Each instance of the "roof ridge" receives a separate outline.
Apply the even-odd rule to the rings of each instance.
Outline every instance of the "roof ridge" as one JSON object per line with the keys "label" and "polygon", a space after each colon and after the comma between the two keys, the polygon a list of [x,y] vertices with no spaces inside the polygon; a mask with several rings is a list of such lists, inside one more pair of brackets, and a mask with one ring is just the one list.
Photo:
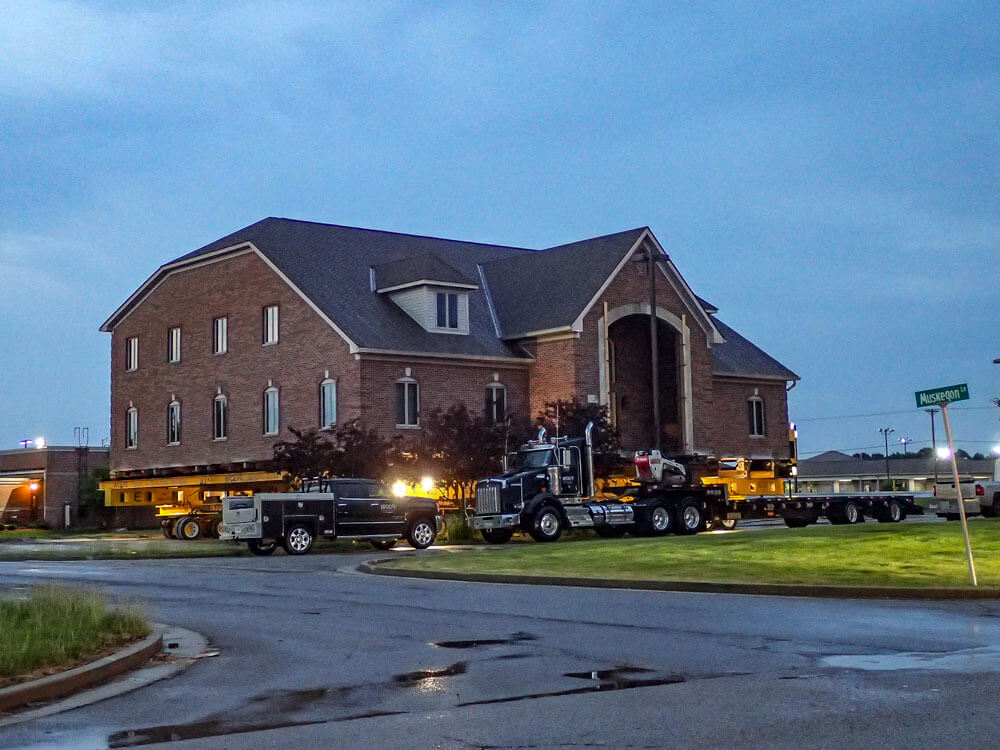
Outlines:
{"label": "roof ridge", "polygon": [[244,228],[248,228],[264,221],[270,220],[308,224],[336,228],[407,237],[432,240],[451,243],[504,249],[517,250],[525,252],[536,252],[536,249],[515,246],[466,240],[455,239],[403,232],[330,223],[281,217],[269,216]]}
{"label": "roof ridge", "polygon": [[586,242],[592,242],[606,239],[636,232],[651,231],[648,226],[641,226],[597,236],[574,241],[542,249],[538,252],[546,252],[551,250],[555,250]]}

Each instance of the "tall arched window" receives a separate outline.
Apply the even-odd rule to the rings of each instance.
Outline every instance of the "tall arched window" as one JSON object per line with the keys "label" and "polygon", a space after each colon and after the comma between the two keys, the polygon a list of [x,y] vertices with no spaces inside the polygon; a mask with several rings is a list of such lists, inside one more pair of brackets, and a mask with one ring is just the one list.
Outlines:
{"label": "tall arched window", "polygon": [[748,399],[748,419],[749,435],[753,437],[765,437],[765,418],[764,403],[763,399],[757,396],[753,396]]}
{"label": "tall arched window", "polygon": [[220,393],[214,398],[213,405],[213,440],[225,440],[228,436],[228,399],[226,395]]}
{"label": "tall arched window", "polygon": [[328,428],[336,424],[337,418],[336,408],[337,390],[337,381],[331,378],[327,378],[320,382],[319,391],[320,419],[320,429]]}
{"label": "tall arched window", "polygon": [[279,391],[277,387],[270,385],[263,393],[263,433],[266,435],[277,435],[279,431]]}
{"label": "tall arched window", "polygon": [[500,383],[494,382],[487,385],[485,391],[485,408],[484,413],[487,419],[494,423],[503,422],[506,417],[507,410],[506,399],[506,388]]}
{"label": "tall arched window", "polygon": [[135,407],[131,406],[127,410],[126,414],[125,433],[125,441],[126,449],[136,449],[138,445],[138,411]]}
{"label": "tall arched window", "polygon": [[181,441],[181,403],[175,399],[168,404],[167,415],[167,445],[178,445]]}
{"label": "tall arched window", "polygon": [[412,378],[403,378],[395,382],[396,422],[396,427],[419,427],[419,386],[416,380]]}

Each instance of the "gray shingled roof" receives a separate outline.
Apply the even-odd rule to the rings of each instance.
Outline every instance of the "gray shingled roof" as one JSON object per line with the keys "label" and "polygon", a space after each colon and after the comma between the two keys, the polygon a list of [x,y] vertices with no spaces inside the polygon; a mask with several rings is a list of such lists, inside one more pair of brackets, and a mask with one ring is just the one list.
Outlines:
{"label": "gray shingled roof", "polygon": [[[530,358],[521,347],[504,340],[524,333],[567,327],[573,323],[647,228],[639,228],[538,251],[524,248],[459,241],[271,217],[262,220],[165,264],[143,287],[153,282],[166,268],[244,243],[251,243],[360,348],[463,356]],[[381,288],[423,279],[478,286],[470,292],[470,333],[467,337],[429,333],[385,295],[371,292],[370,268],[376,268],[376,284]],[[727,342],[712,348],[714,370],[718,374],[799,378],[726,325],[713,318]],[[105,323],[105,331],[145,295],[142,288]],[[488,291],[502,335],[498,338],[486,297]],[[699,299],[710,314],[715,308]],[[479,266],[487,285],[480,284]]]}
{"label": "gray shingled roof", "polygon": [[484,264],[483,270],[496,311],[501,334],[507,337],[571,325],[604,282],[646,229],[638,228],[623,232],[564,245],[526,256],[517,256]]}
{"label": "gray shingled roof", "polygon": [[466,276],[434,254],[427,253],[384,263],[374,266],[376,290],[380,290],[423,281],[430,281],[442,284],[456,284],[479,287],[477,282]]}
{"label": "gray shingled roof", "polygon": [[786,380],[799,380],[800,377],[714,316],[713,321],[726,341],[724,344],[717,344],[712,347],[712,361],[713,373],[722,375],[775,378]]}

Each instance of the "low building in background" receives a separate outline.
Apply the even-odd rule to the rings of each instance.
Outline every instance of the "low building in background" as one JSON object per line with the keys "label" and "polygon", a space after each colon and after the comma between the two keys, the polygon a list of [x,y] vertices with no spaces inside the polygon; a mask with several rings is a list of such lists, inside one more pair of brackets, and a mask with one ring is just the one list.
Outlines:
{"label": "low building in background", "polygon": [[63,528],[81,525],[101,525],[104,509],[82,505],[83,491],[91,472],[109,465],[109,449],[71,446],[47,446],[43,448],[26,448],[0,451],[0,523],[25,526],[31,524],[57,528]]}
{"label": "low building in background", "polygon": [[[932,492],[936,476],[944,481],[950,481],[952,469],[950,460],[938,460],[928,457],[890,457],[888,463],[888,478],[885,458],[860,459],[838,451],[828,451],[807,459],[800,459],[798,467],[798,491],[806,493],[847,493],[872,492],[889,489],[890,483],[895,490],[913,492]],[[989,479],[993,476],[995,460],[991,458],[981,459],[970,459],[958,458],[957,463],[961,480]]]}

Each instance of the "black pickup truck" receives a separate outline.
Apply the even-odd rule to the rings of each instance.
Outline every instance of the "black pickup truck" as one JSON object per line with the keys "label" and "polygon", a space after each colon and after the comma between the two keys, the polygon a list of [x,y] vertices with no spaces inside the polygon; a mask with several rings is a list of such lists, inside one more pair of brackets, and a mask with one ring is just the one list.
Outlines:
{"label": "black pickup truck", "polygon": [[270,555],[280,543],[289,555],[307,554],[317,537],[369,540],[376,549],[388,550],[401,538],[405,538],[415,549],[424,549],[432,544],[443,525],[443,517],[436,502],[427,498],[395,497],[376,479],[336,478],[307,481],[299,492],[259,494],[224,498],[220,539],[246,542],[251,552],[257,555]]}

